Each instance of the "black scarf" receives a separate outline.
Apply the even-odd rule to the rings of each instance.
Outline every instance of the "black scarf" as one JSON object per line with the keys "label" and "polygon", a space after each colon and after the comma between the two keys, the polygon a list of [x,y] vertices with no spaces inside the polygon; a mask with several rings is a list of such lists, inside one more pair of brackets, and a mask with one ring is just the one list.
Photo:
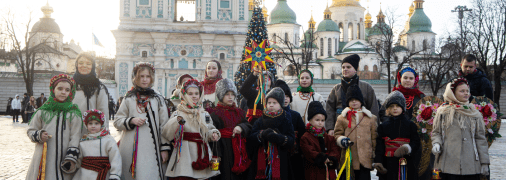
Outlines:
{"label": "black scarf", "polygon": [[349,106],[348,105],[346,102],[346,96],[347,88],[350,86],[355,84],[358,85],[359,79],[358,75],[356,73],[353,77],[349,78],[343,77],[341,80],[341,85],[342,89],[341,94],[342,107],[343,109]]}
{"label": "black scarf", "polygon": [[95,70],[95,61],[96,60],[87,58],[88,59],[92,62],[92,69],[90,73],[86,75],[83,75],[79,73],[78,68],[78,60],[76,60],[75,65],[76,70],[74,76],[73,74],[73,78],[75,81],[77,86],[77,90],[81,90],[83,91],[86,98],[89,99],[98,89],[98,94],[100,91],[101,84],[97,76]]}
{"label": "black scarf", "polygon": [[125,97],[136,96],[138,92],[140,94],[138,95],[143,95],[153,97],[154,97],[158,94],[151,88],[143,88],[136,86],[134,87],[126,93]]}

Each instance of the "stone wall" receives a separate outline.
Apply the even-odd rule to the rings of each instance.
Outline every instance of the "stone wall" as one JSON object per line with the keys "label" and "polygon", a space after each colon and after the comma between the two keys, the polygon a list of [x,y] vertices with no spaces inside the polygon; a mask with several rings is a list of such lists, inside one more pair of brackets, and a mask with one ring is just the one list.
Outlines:
{"label": "stone wall", "polygon": [[[17,74],[6,73],[2,73],[0,76],[0,114],[4,114],[7,108],[8,98],[10,97],[14,98],[17,93],[20,97],[21,100],[26,92],[25,83],[22,77]],[[33,93],[35,98],[40,97],[40,93],[45,93],[45,97],[49,97],[49,82],[53,75],[51,74],[37,74],[34,83]],[[117,101],[116,88],[116,83],[107,81],[103,82],[107,87],[110,94],[116,102]]]}

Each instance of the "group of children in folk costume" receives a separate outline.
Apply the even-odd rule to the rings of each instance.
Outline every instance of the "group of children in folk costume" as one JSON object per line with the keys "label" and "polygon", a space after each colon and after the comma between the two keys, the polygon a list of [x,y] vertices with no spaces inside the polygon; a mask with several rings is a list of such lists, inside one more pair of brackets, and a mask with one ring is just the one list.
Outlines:
{"label": "group of children in folk costume", "polygon": [[[86,111],[82,122],[79,108],[72,102],[76,88],[73,79],[65,75],[55,76],[50,82],[51,98],[34,115],[28,130],[28,137],[37,144],[33,159],[26,179],[84,179],[164,179],[166,175],[171,179],[296,179],[300,177],[292,171],[304,166],[306,179],[317,179],[336,178],[336,172],[345,164],[347,147],[351,152],[351,169],[356,179],[370,179],[370,171],[375,167],[381,179],[397,178],[399,173],[399,158],[407,158],[407,179],[416,178],[416,167],[410,156],[418,152],[419,140],[415,125],[405,117],[406,108],[404,96],[397,91],[391,92],[384,105],[390,118],[378,127],[375,115],[365,108],[361,91],[357,85],[348,86],[344,100],[346,107],[337,118],[333,134],[327,134],[324,127],[327,114],[319,101],[311,101],[307,108],[307,124],[299,137],[294,136],[302,120],[297,112],[288,108],[292,98],[287,85],[279,80],[266,95],[266,108],[261,111],[261,116],[252,125],[244,119],[244,112],[235,105],[236,90],[231,80],[223,79],[216,83],[218,104],[206,112],[202,104],[205,90],[202,84],[192,79],[182,83],[179,95],[181,102],[170,121],[162,97],[152,89],[154,69],[149,63],[138,63],[134,68],[132,79],[134,86],[127,94],[120,107],[114,125],[122,132],[118,149],[105,126],[104,114],[97,110]],[[482,116],[473,108],[461,108],[469,105],[465,79],[448,84],[444,97],[449,103],[439,109],[434,123],[433,152],[440,155],[439,167],[444,177],[457,178],[464,174],[466,178],[472,179],[488,172],[489,162]],[[293,164],[294,146],[298,146],[304,158],[303,163]],[[220,171],[214,171],[210,168],[212,155],[221,157]],[[453,141],[455,137],[446,135],[452,133],[470,141]],[[473,157],[461,150],[469,147],[474,150]],[[449,162],[461,161],[460,167],[466,171],[461,171]],[[253,153],[246,153],[244,146],[245,140]],[[86,127],[88,134],[81,136],[81,127]],[[458,156],[449,151],[462,152]],[[174,145],[170,156],[170,144]]]}

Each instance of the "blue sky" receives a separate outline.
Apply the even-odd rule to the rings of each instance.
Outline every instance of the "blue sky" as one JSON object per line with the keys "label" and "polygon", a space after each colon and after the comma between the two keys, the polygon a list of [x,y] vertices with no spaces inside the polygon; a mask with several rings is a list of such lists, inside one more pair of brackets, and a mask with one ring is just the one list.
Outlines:
{"label": "blue sky", "polygon": [[[53,7],[54,11],[52,16],[60,26],[61,31],[64,35],[64,41],[66,42],[72,39],[80,43],[84,50],[91,50],[91,32],[93,31],[101,42],[106,48],[94,47],[99,54],[110,55],[115,55],[115,40],[110,30],[118,29],[119,21],[119,0],[49,0],[49,4]],[[447,35],[447,31],[453,31],[457,26],[457,14],[450,12],[456,5],[466,5],[470,8],[471,0],[425,0],[424,7],[425,12],[432,22],[432,30],[437,34],[437,39],[442,35]],[[294,10],[297,15],[297,22],[306,30],[313,9],[313,17],[317,23],[323,20],[323,12],[327,4],[327,0],[287,0],[290,7]],[[400,16],[397,21],[398,28],[402,28],[407,18],[407,14],[412,1],[408,0],[360,0],[360,4],[364,7],[368,6],[374,23],[380,8],[380,3],[384,11],[389,8],[395,9],[395,13]],[[46,0],[0,0],[0,11],[4,14],[8,8],[14,10],[20,21],[24,23],[23,19],[28,18],[27,13],[31,10],[35,19],[34,23],[43,15],[39,8],[46,4]],[[266,0],[265,4],[269,12],[274,8],[277,2],[276,0]]]}

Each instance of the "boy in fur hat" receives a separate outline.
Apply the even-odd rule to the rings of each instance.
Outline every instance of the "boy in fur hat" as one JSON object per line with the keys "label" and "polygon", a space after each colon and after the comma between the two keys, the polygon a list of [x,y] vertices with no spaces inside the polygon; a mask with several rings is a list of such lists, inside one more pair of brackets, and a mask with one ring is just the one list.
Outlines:
{"label": "boy in fur hat", "polygon": [[81,167],[75,175],[73,179],[80,180],[88,179],[107,180],[116,179],[114,180],[119,180],[121,175],[122,165],[121,156],[116,142],[104,125],[105,121],[104,115],[101,111],[94,109],[86,111],[83,115],[83,122],[87,129],[88,134],[83,136],[80,143],[81,155],[79,160]]}
{"label": "boy in fur hat", "polygon": [[254,124],[252,132],[248,138],[248,144],[255,152],[252,157],[252,163],[248,175],[248,179],[264,179],[285,180],[294,179],[291,169],[290,156],[289,150],[294,146],[294,132],[291,120],[286,117],[286,113],[282,107],[285,99],[285,93],[281,88],[277,87],[267,93],[266,100],[267,107],[263,112],[263,116],[258,119]]}
{"label": "boy in fur hat", "polygon": [[[305,166],[305,178],[313,180],[326,180],[327,178],[326,165],[329,172],[334,172],[339,166],[339,162],[341,150],[337,145],[333,136],[326,133],[324,127],[327,114],[321,103],[317,101],[314,101],[309,104],[308,113],[309,122],[306,127],[306,131],[300,141],[301,151],[303,152],[305,159],[304,168]],[[335,173],[329,173],[329,179],[336,179]]]}
{"label": "boy in fur hat", "polygon": [[291,164],[299,164],[296,166],[292,166],[292,170],[294,173],[294,177],[298,177],[299,179],[303,179],[304,175],[304,167],[302,164],[304,163],[302,155],[303,154],[299,151],[300,147],[300,138],[305,132],[305,128],[304,121],[301,116],[297,111],[292,110],[290,105],[292,102],[293,97],[290,89],[286,82],[278,79],[273,86],[279,87],[284,91],[285,95],[284,104],[282,105],[288,119],[290,119],[293,125],[294,129],[295,138],[294,145],[291,151]]}
{"label": "boy in fur hat", "polygon": [[[370,172],[372,169],[373,158],[374,154],[373,154],[376,144],[376,136],[377,122],[376,124],[377,117],[364,107],[363,96],[360,89],[357,85],[353,85],[348,88],[346,95],[345,101],[348,106],[342,112],[338,117],[334,128],[335,132],[334,135],[337,140],[337,144],[343,149],[341,152],[341,164],[345,164],[345,149],[350,146],[350,142],[354,142],[354,146],[351,146],[352,160],[352,167],[354,174],[355,180],[371,180]],[[345,176],[341,176],[341,178],[345,178]]]}
{"label": "boy in fur hat", "polygon": [[412,121],[408,120],[405,115],[406,111],[406,102],[403,94],[399,91],[394,91],[388,95],[383,106],[386,108],[386,112],[388,119],[378,126],[377,146],[375,152],[375,157],[373,167],[378,170],[378,175],[380,180],[385,180],[398,179],[399,171],[399,162],[400,158],[405,158],[407,161],[407,174],[406,179],[415,180],[418,178],[418,170],[414,160],[415,156],[419,156],[418,150],[420,146],[420,139],[417,130],[416,124]]}
{"label": "boy in fur hat", "polygon": [[242,175],[244,175],[246,170],[251,162],[246,153],[246,138],[249,134],[252,126],[245,118],[244,113],[236,104],[237,89],[232,80],[226,78],[216,82],[216,94],[218,101],[216,107],[207,109],[207,110],[211,117],[214,125],[221,133],[221,139],[216,143],[212,143],[211,145],[216,152],[212,153],[221,158],[220,169],[220,175],[210,178],[214,180],[236,180],[243,179]]}

